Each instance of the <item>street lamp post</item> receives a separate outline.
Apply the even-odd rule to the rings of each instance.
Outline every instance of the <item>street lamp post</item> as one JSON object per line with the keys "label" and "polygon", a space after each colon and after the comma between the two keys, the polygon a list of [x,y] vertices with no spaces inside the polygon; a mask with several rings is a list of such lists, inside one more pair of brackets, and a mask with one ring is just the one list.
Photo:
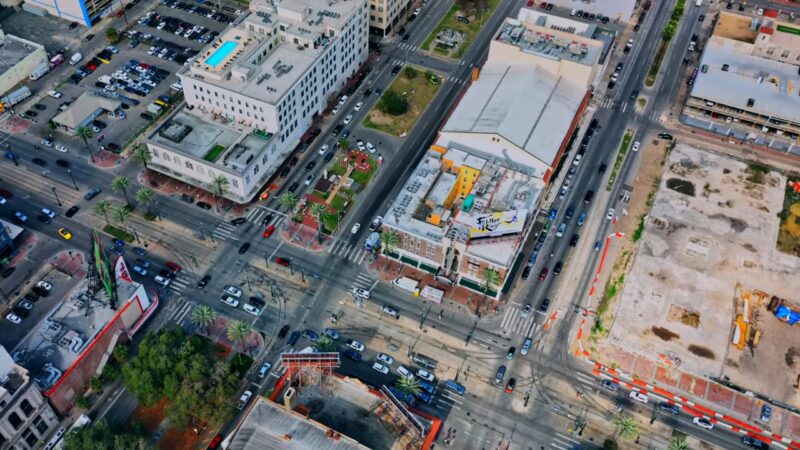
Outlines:
{"label": "street lamp post", "polygon": [[53,184],[53,186],[51,186],[52,192],[53,192],[57,202],[58,206],[62,206],[62,204],[60,201],[59,197],[58,197],[56,188]]}
{"label": "street lamp post", "polygon": [[71,170],[72,169],[68,169],[67,171],[73,183],[74,187],[76,191],[79,191],[79,187],[78,186]]}
{"label": "street lamp post", "polygon": [[158,201],[156,201],[155,204],[156,209],[157,213],[158,220],[161,221],[160,207],[159,206]]}

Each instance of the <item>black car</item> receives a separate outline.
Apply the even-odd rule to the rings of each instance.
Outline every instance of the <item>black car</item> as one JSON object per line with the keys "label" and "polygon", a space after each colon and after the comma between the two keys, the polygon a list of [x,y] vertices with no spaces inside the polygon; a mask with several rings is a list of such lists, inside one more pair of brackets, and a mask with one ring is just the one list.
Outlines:
{"label": "black car", "polygon": [[40,297],[39,295],[34,292],[30,291],[31,292],[26,293],[24,297],[27,300],[33,302],[37,302]]}
{"label": "black car", "polygon": [[152,121],[153,120],[154,120],[153,116],[151,114],[144,112],[140,114],[140,116],[141,118]]}
{"label": "black car", "polygon": [[548,309],[550,304],[550,299],[545,297],[539,307],[539,311],[544,312],[542,313],[547,312]]}
{"label": "black car", "polygon": [[305,170],[308,171],[312,170],[316,165],[316,161],[314,160],[312,160],[306,165]]}
{"label": "black car", "polygon": [[190,204],[194,203],[195,199],[191,196],[186,194],[181,194],[180,199],[180,200]]}
{"label": "black car", "polygon": [[242,217],[238,217],[240,218],[236,218],[231,221],[231,224],[235,226],[242,224],[246,222],[246,218]]}
{"label": "black car", "polygon": [[291,171],[291,167],[287,166],[285,167],[284,167],[280,173],[280,177],[282,178],[286,178],[289,174]]}
{"label": "black car", "polygon": [[0,277],[5,278],[9,277],[15,271],[15,267],[11,266],[13,267],[7,267],[0,272]]}
{"label": "black car", "polygon": [[560,261],[556,263],[553,269],[554,274],[558,275],[559,274],[560,274],[563,268],[563,263],[564,262]]}
{"label": "black car", "polygon": [[364,97],[368,97],[372,94],[372,90],[371,89],[367,89],[364,93],[363,95]]}
{"label": "black car", "polygon": [[211,275],[205,275],[198,283],[198,287],[200,288],[204,288],[209,282],[211,279]]}
{"label": "black car", "polygon": [[34,111],[27,111],[22,114],[22,116],[26,118],[34,118],[38,116],[38,113]]}
{"label": "black car", "polygon": [[66,217],[71,217],[75,215],[80,208],[76,205],[74,205],[68,209],[65,214]]}
{"label": "black car", "polygon": [[333,128],[332,133],[334,136],[338,136],[341,131],[343,128],[343,124],[338,124]]}
{"label": "black car", "polygon": [[573,234],[573,236],[571,237],[569,245],[573,247],[575,247],[577,244],[579,239],[579,235],[577,234]]}
{"label": "black car", "polygon": [[293,332],[292,332],[287,342],[288,345],[295,345],[301,335],[301,331],[295,331]]}
{"label": "black car", "polygon": [[84,41],[88,42],[89,41],[95,37],[95,34],[88,34],[84,39]]}
{"label": "black car", "polygon": [[41,297],[46,297],[50,294],[49,293],[48,291],[38,286],[31,287],[31,291],[35,292],[37,294]]}
{"label": "black car", "polygon": [[299,187],[299,183],[298,182],[294,182],[288,189],[287,191],[290,192],[294,192]]}
{"label": "black car", "polygon": [[410,34],[408,33],[407,33],[402,36],[402,42],[407,42],[410,38]]}
{"label": "black car", "polygon": [[659,133],[658,137],[662,139],[671,140],[673,139],[673,136],[671,134],[667,133]]}
{"label": "black car", "polygon": [[615,71],[617,72],[621,72],[623,68],[623,64],[624,63],[620,62],[616,65],[616,67]]}
{"label": "black car", "polygon": [[594,191],[592,190],[587,190],[587,191],[584,198],[584,202],[586,203],[590,203],[592,200],[594,195]]}
{"label": "black car", "polygon": [[335,155],[335,153],[333,152],[327,152],[324,157],[323,159],[327,162],[332,160]]}
{"label": "black car", "polygon": [[599,174],[604,174],[607,169],[607,164],[603,163],[602,165],[601,163],[598,169]]}
{"label": "black car", "polygon": [[521,277],[523,280],[527,280],[531,272],[531,267],[529,266],[525,266],[523,269],[521,276]]}
{"label": "black car", "polygon": [[39,166],[43,167],[46,165],[46,161],[42,159],[37,157],[32,159],[32,163]]}
{"label": "black car", "polygon": [[176,275],[175,274],[172,270],[165,269],[161,269],[158,274],[162,277],[170,279],[174,279]]}
{"label": "black car", "polygon": [[30,311],[25,309],[21,307],[16,307],[12,310],[15,315],[16,315],[22,318],[26,318],[30,316]]}
{"label": "black car", "polygon": [[245,243],[241,245],[238,252],[239,254],[243,254],[247,252],[251,246],[251,244],[249,243]]}
{"label": "black car", "polygon": [[633,90],[630,97],[631,100],[636,100],[639,95],[639,91],[637,90]]}
{"label": "black car", "polygon": [[361,362],[362,358],[361,354],[355,350],[350,348],[349,348],[344,351],[345,356],[357,362]]}
{"label": "black car", "polygon": [[43,214],[41,214],[37,216],[37,219],[41,222],[46,224],[50,224],[52,222],[52,218],[50,216]]}
{"label": "black car", "polygon": [[275,216],[271,213],[269,213],[262,219],[261,224],[263,226],[269,225],[272,221],[274,217]]}
{"label": "black car", "polygon": [[38,110],[42,111],[46,109],[46,106],[42,104],[34,104],[33,107],[34,108]]}
{"label": "black car", "polygon": [[676,415],[680,413],[680,409],[677,405],[668,403],[669,402],[662,402],[658,404],[659,409],[665,412],[667,412]]}
{"label": "black car", "polygon": [[394,75],[398,74],[402,68],[402,65],[399,64],[394,66],[391,73]]}
{"label": "black car", "polygon": [[[284,325],[279,331],[277,337],[280,339],[284,338],[290,329],[290,325]],[[299,332],[298,335],[299,337]]]}
{"label": "black car", "polygon": [[607,85],[607,89],[611,90],[615,88],[616,84],[616,82],[610,79]]}
{"label": "black car", "polygon": [[299,158],[297,156],[293,156],[289,163],[289,167],[293,167],[299,162]]}
{"label": "black car", "polygon": [[211,205],[205,202],[198,202],[197,205],[200,208],[205,210],[209,210],[213,207]]}
{"label": "black car", "polygon": [[742,443],[745,447],[758,449],[763,450],[769,449],[769,445],[762,441],[752,437],[747,436],[742,438]]}
{"label": "black car", "polygon": [[56,161],[56,165],[61,167],[68,168],[70,167],[70,163],[68,161],[61,159],[57,159]]}
{"label": "black car", "polygon": [[267,303],[262,299],[258,297],[252,296],[253,297],[249,297],[248,302],[253,305],[255,305],[260,307],[264,307]]}

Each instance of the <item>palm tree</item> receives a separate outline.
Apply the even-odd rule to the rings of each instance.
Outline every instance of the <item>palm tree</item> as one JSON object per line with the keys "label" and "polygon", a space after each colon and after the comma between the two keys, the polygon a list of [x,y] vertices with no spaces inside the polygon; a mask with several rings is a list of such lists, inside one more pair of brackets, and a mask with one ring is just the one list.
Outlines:
{"label": "palm tree", "polygon": [[127,188],[131,182],[124,176],[118,176],[113,178],[111,182],[111,186],[112,190],[120,192],[121,190],[126,198],[126,202],[129,206],[131,204],[127,192]]}
{"label": "palm tree", "polygon": [[678,435],[680,436],[675,436],[671,438],[668,444],[668,450],[689,450],[690,448],[685,435]]}
{"label": "palm tree", "polygon": [[208,306],[199,306],[193,310],[190,318],[190,322],[199,327],[203,327],[207,332],[209,324],[213,323],[216,318],[216,313],[214,309]]}
{"label": "palm tree", "polygon": [[217,204],[219,205],[225,193],[227,193],[230,183],[227,177],[220,175],[212,179],[211,186],[212,190],[214,194],[218,196],[218,200]]}
{"label": "palm tree", "polygon": [[108,225],[110,225],[110,221],[108,215],[109,211],[110,213],[114,205],[108,200],[106,199],[98,200],[94,207],[94,211],[97,213],[103,214]]}
{"label": "palm tree", "polygon": [[151,161],[153,157],[152,153],[146,145],[139,145],[132,153],[132,157],[137,161],[142,163],[145,169],[149,169],[147,163]]}
{"label": "palm tree", "polygon": [[381,240],[384,246],[383,251],[385,257],[386,255],[386,267],[388,270],[389,262],[389,258],[388,253],[393,253],[400,244],[401,243],[400,236],[394,231],[390,230],[382,234]]}
{"label": "palm tree", "polygon": [[396,383],[397,389],[402,392],[408,394],[417,395],[421,392],[421,387],[418,379],[412,376],[404,377],[406,376],[401,376]]}
{"label": "palm tree", "polygon": [[113,217],[115,221],[119,223],[122,228],[125,228],[125,225],[130,221],[131,213],[130,209],[123,205],[124,206],[119,206],[114,208],[111,212]]}
{"label": "palm tree", "polygon": [[638,424],[632,416],[625,414],[619,414],[614,417],[613,422],[616,429],[616,433],[621,440],[630,442],[636,439],[639,435]]}
{"label": "palm tree", "polygon": [[136,193],[135,197],[137,202],[146,205],[148,214],[150,213],[150,207],[154,199],[154,192],[150,188],[146,187],[141,187]]}
{"label": "palm tree", "polygon": [[296,207],[300,200],[298,196],[292,192],[285,192],[280,198],[280,204],[288,210],[291,211]]}
{"label": "palm tree", "polygon": [[347,139],[343,138],[342,138],[338,140],[338,144],[340,148],[341,149],[345,149],[345,150],[349,149],[350,145],[349,141]]}
{"label": "palm tree", "polygon": [[90,128],[86,126],[81,126],[76,129],[74,135],[83,141],[87,149],[91,152],[91,148],[90,148],[87,140],[93,138],[94,134]]}
{"label": "palm tree", "polygon": [[317,352],[330,352],[335,348],[335,344],[333,340],[327,335],[323,335],[316,341],[315,346]]}
{"label": "palm tree", "polygon": [[323,226],[322,215],[327,211],[327,207],[323,204],[319,203],[313,203],[310,208],[310,212],[317,220],[318,236],[318,240],[321,244],[322,240],[322,230]]}
{"label": "palm tree", "polygon": [[227,335],[228,339],[235,342],[241,346],[242,350],[244,350],[244,342],[247,337],[251,334],[251,330],[249,325],[242,321],[234,321],[229,324],[227,331]]}

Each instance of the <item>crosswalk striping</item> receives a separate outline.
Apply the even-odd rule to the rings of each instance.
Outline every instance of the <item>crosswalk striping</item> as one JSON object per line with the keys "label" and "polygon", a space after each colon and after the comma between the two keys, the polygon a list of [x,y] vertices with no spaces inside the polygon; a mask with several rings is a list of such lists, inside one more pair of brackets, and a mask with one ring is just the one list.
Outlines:
{"label": "crosswalk striping", "polygon": [[334,255],[355,263],[355,264],[359,264],[363,262],[370,253],[360,245],[354,244],[350,244],[345,241],[338,240],[329,245],[327,252]]}
{"label": "crosswalk striping", "polygon": [[613,97],[604,97],[601,103],[601,108],[609,109],[613,108],[615,102],[614,101]]}
{"label": "crosswalk striping", "polygon": [[191,281],[186,275],[180,274],[170,282],[168,289],[175,294],[179,294],[188,286]]}
{"label": "crosswalk striping", "polygon": [[555,432],[553,439],[550,443],[550,447],[555,449],[566,450],[573,448],[576,444],[580,446],[581,442],[571,437],[558,432]]}
{"label": "crosswalk striping", "polygon": [[189,314],[194,307],[194,303],[182,297],[178,297],[178,298],[170,302],[169,313],[167,319],[174,322],[179,325],[182,325],[189,320]]}
{"label": "crosswalk striping", "polygon": [[362,272],[356,276],[356,278],[351,285],[352,288],[358,288],[367,290],[371,290],[377,283],[377,281]]}
{"label": "crosswalk striping", "polygon": [[501,328],[523,336],[532,336],[532,334],[538,330],[539,324],[535,323],[534,316],[532,312],[527,319],[521,316],[521,309],[512,307],[508,307],[505,312],[501,324]]}
{"label": "crosswalk striping", "polygon": [[221,240],[231,239],[232,240],[238,240],[238,237],[234,236],[234,234],[236,227],[227,222],[220,222],[214,228],[211,233],[216,239]]}

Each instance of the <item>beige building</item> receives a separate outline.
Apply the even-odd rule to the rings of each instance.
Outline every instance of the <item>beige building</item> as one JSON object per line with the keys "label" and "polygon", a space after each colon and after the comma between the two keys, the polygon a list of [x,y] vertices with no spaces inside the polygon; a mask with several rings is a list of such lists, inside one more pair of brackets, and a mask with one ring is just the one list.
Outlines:
{"label": "beige building", "polygon": [[412,4],[411,0],[369,0],[369,19],[370,33],[382,36],[386,36],[397,27],[410,11]]}
{"label": "beige building", "polygon": [[38,0],[26,1],[22,8],[35,13],[38,11],[72,22],[76,22],[89,28],[103,17],[117,10],[120,10],[124,5],[123,0]]}
{"label": "beige building", "polygon": [[28,40],[15,36],[6,34],[0,29],[0,96],[5,95],[20,83],[28,80],[30,75],[34,70],[43,65],[47,65],[49,62],[47,54],[43,46]]}
{"label": "beige building", "polygon": [[56,414],[42,394],[39,387],[27,370],[15,363],[5,348],[0,347],[0,450],[12,449],[23,450],[36,448],[57,427],[59,420]]}

